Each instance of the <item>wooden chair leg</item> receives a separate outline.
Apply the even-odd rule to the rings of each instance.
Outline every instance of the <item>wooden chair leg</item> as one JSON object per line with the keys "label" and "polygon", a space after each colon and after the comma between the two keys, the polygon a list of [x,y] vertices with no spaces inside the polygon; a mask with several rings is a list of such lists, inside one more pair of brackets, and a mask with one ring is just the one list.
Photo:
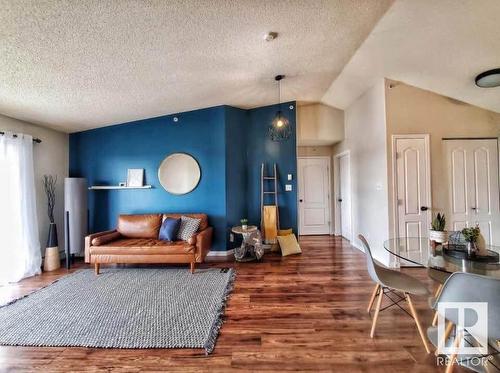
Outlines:
{"label": "wooden chair leg", "polygon": [[[434,297],[436,300],[439,296],[442,290],[443,286],[442,284],[439,284],[438,288],[435,293]],[[438,315],[437,310],[434,314],[433,320],[432,322],[432,326],[436,326],[438,318]]]}
{"label": "wooden chair leg", "polygon": [[[454,367],[454,362],[458,353],[455,352],[450,355],[448,360],[447,363],[446,373],[450,373],[453,371]],[[453,344],[453,345],[456,349],[460,345],[462,337],[462,333],[457,333],[457,335]]]}
{"label": "wooden chair leg", "polygon": [[418,331],[422,340],[427,353],[430,353],[430,351],[427,340],[426,336],[424,333],[419,320],[415,309],[409,294],[405,293],[406,299],[408,303],[413,317],[417,326]]}
{"label": "wooden chair leg", "polygon": [[446,345],[446,341],[447,341],[453,329],[453,323],[450,321],[448,321],[448,322],[445,329],[445,333],[442,340],[437,342],[439,343],[438,344],[436,349],[435,354],[437,356],[439,355],[442,348]]}
{"label": "wooden chair leg", "polygon": [[368,314],[371,310],[379,289],[380,285],[377,283],[374,288],[371,296],[370,300],[367,310]]}
{"label": "wooden chair leg", "polygon": [[99,275],[100,265],[99,263],[95,263],[95,274],[98,275]]}
{"label": "wooden chair leg", "polygon": [[370,333],[370,337],[373,338],[375,330],[378,317],[380,310],[381,305],[383,296],[384,294],[383,289],[381,286],[376,306],[375,313],[373,318],[371,331]]}
{"label": "wooden chair leg", "polygon": [[190,269],[192,275],[195,271],[195,262],[191,262],[190,265]]}

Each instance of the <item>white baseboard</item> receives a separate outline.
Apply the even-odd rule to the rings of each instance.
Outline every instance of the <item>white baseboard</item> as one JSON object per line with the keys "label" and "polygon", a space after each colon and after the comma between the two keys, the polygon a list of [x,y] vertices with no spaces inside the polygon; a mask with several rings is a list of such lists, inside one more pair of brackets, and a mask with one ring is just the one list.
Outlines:
{"label": "white baseboard", "polygon": [[209,251],[207,255],[207,257],[228,257],[233,255],[234,253],[234,249],[230,249],[232,250],[222,251]]}

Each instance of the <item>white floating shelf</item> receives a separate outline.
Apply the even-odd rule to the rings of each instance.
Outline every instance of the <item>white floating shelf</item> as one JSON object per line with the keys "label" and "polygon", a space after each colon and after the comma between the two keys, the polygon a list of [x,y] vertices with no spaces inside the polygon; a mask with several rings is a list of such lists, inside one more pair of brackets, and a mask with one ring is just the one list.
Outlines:
{"label": "white floating shelf", "polygon": [[125,189],[151,189],[152,187],[151,185],[137,186],[115,186],[109,185],[111,186],[92,186],[87,189],[92,190],[106,190]]}

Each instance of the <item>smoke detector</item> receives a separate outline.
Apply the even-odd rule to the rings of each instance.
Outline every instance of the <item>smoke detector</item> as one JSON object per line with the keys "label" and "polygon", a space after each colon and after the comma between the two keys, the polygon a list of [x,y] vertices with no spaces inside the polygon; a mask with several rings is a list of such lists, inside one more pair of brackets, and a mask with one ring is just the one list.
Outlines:
{"label": "smoke detector", "polygon": [[264,35],[264,40],[268,42],[272,41],[277,38],[278,34],[277,32],[269,32]]}

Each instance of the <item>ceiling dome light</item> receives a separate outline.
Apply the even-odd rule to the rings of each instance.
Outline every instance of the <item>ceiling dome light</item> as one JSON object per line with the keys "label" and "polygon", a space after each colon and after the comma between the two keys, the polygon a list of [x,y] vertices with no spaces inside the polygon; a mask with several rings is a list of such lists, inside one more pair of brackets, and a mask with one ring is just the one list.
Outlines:
{"label": "ceiling dome light", "polygon": [[496,69],[489,70],[484,72],[480,74],[475,78],[475,82],[478,87],[485,88],[490,88],[499,87],[500,85],[500,68],[496,68]]}

